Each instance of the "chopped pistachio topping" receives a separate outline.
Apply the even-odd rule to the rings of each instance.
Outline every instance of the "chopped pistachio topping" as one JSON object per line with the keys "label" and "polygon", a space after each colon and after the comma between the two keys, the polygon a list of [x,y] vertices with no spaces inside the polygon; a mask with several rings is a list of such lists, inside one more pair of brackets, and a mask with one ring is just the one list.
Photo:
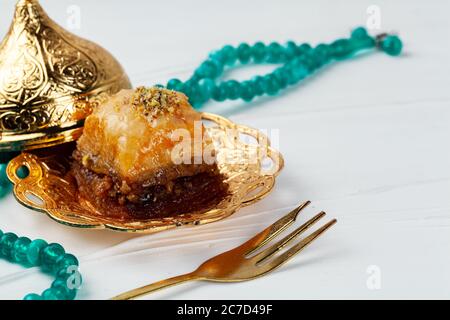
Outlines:
{"label": "chopped pistachio topping", "polygon": [[179,95],[175,91],[157,87],[152,87],[148,88],[142,87],[138,87],[135,91],[131,98],[130,103],[136,110],[146,117],[151,121],[156,119],[160,115],[165,112],[172,113],[176,110],[176,108],[181,102]]}

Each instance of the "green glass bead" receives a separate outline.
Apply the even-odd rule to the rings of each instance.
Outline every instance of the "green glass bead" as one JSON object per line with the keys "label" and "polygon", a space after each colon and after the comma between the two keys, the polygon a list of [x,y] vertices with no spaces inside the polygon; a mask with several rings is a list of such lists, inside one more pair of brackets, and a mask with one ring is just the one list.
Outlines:
{"label": "green glass bead", "polygon": [[168,81],[167,86],[168,89],[178,91],[180,90],[182,85],[183,85],[182,81],[181,81],[178,79],[172,79]]}
{"label": "green glass bead", "polygon": [[223,73],[224,68],[222,64],[221,63],[214,60],[211,60],[214,65],[216,66],[217,72],[217,76],[216,78],[221,76]]}
{"label": "green glass bead", "polygon": [[363,27],[358,27],[353,30],[351,34],[351,38],[356,39],[363,39],[367,37],[368,37],[368,35],[367,30]]}
{"label": "green glass bead", "polygon": [[43,270],[46,270],[51,272],[55,272],[58,270],[55,270],[56,266],[56,262],[65,254],[65,250],[64,249],[61,245],[56,243],[51,243],[53,244],[50,244],[42,250],[40,256]]}
{"label": "green glass bead", "polygon": [[54,288],[50,288],[43,291],[42,296],[43,300],[63,300],[65,299],[65,295],[64,292],[59,289]]}
{"label": "green glass bead", "polygon": [[10,259],[12,258],[14,244],[18,237],[16,234],[12,233],[6,233],[1,236],[0,241],[0,256]]}
{"label": "green glass bead", "polygon": [[239,98],[240,96],[241,87],[239,82],[234,80],[229,80],[224,83],[226,90],[227,94],[227,98],[231,100],[235,100]]}
{"label": "green glass bead", "polygon": [[200,109],[202,106],[203,104],[204,103],[199,100],[192,100],[194,101],[190,102],[192,107],[195,109]]}
{"label": "green glass bead", "polygon": [[228,65],[234,65],[237,59],[237,54],[236,50],[233,46],[229,45],[225,45],[221,50],[225,57],[225,64]]}
{"label": "green glass bead", "polygon": [[79,264],[78,260],[74,255],[65,253],[56,263],[56,270],[66,270],[68,267],[73,266],[79,266]]}
{"label": "green glass bead", "polygon": [[195,73],[186,81],[185,82],[193,83],[197,82],[201,80],[200,76],[199,78]]}
{"label": "green glass bead", "polygon": [[307,53],[312,50],[311,44],[310,46],[308,43],[304,43],[302,44],[298,47],[298,54],[301,55]]}
{"label": "green glass bead", "polygon": [[329,46],[325,44],[319,44],[315,49],[314,47],[313,55],[315,60],[318,67],[322,66],[328,62],[330,58],[331,54],[331,51]]}
{"label": "green glass bead", "polygon": [[393,35],[389,35],[384,38],[381,43],[381,49],[388,54],[392,56],[398,56],[402,51],[403,46],[402,42],[399,37]]}
{"label": "green glass bead", "polygon": [[42,300],[42,297],[40,295],[33,293],[29,294],[28,294],[22,299],[25,300]]}
{"label": "green glass bead", "polygon": [[215,51],[214,51],[209,54],[209,58],[212,60],[214,60],[219,63],[223,65],[224,65],[227,59],[227,58],[223,51],[221,50],[217,50]]}
{"label": "green glass bead", "polygon": [[285,46],[285,51],[286,59],[289,60],[290,60],[297,56],[299,49],[295,42],[293,41],[288,41]]}
{"label": "green glass bead", "polygon": [[216,71],[217,69],[217,74],[216,78],[222,75],[224,71],[224,65],[219,62],[215,60],[209,60],[215,65]]}
{"label": "green glass bead", "polygon": [[299,81],[295,79],[293,68],[289,68],[291,67],[287,68],[286,67],[285,71],[287,78],[288,85],[292,85],[298,82]]}
{"label": "green glass bead", "polygon": [[331,45],[332,54],[334,58],[339,59],[343,59],[347,57],[352,53],[352,49],[351,42],[347,39],[341,39],[334,41]]}
{"label": "green glass bead", "polygon": [[261,42],[256,42],[251,48],[251,54],[255,63],[259,63],[264,62],[267,56],[267,48],[265,44]]}
{"label": "green glass bead", "polygon": [[51,287],[55,287],[66,288],[67,290],[67,279],[60,278],[56,278],[53,282],[51,286]]}
{"label": "green glass bead", "polygon": [[375,39],[369,35],[365,27],[359,27],[354,29],[351,33],[351,39],[349,40],[354,51],[355,51],[368,48],[373,48],[375,45]]}
{"label": "green glass bead", "polygon": [[181,90],[188,98],[191,105],[196,103],[199,99],[200,89],[199,84],[191,79],[190,80],[185,82],[182,87]]}
{"label": "green glass bead", "polygon": [[215,78],[220,75],[218,67],[214,61],[212,60],[206,60],[208,61],[203,62],[200,66],[195,72],[198,78],[202,79],[203,78],[211,78],[211,79]]}
{"label": "green glass bead", "polygon": [[273,72],[273,75],[277,80],[280,89],[283,89],[287,87],[289,79],[288,80],[288,76],[284,68],[279,68]]}
{"label": "green glass bead", "polygon": [[266,92],[267,88],[267,82],[264,77],[260,76],[256,76],[251,79],[251,80],[253,84],[253,87],[255,95],[261,96],[262,95]]}
{"label": "green glass bead", "polygon": [[373,48],[376,44],[375,39],[369,36],[366,36],[368,37],[358,39],[354,38],[353,37],[350,41],[354,51],[364,49]]}
{"label": "green glass bead", "polygon": [[291,85],[297,83],[299,79],[296,78],[294,71],[295,68],[299,65],[298,60],[296,57],[295,59],[294,59],[283,67],[284,72],[287,78],[288,85]]}
{"label": "green glass bead", "polygon": [[243,81],[241,85],[241,97],[244,101],[248,102],[252,100],[255,96],[254,88],[253,87],[253,83],[250,81]]}
{"label": "green glass bead", "polygon": [[197,105],[201,103],[200,99],[201,99],[200,85],[196,82],[192,82],[190,86],[190,90],[188,93],[189,101],[194,107],[194,105],[199,106]]}
{"label": "green glass bead", "polygon": [[225,83],[222,83],[218,86],[216,86],[213,92],[212,97],[215,101],[221,102],[226,100],[227,96],[227,90],[225,86]]}
{"label": "green glass bead", "polygon": [[303,65],[301,64],[297,64],[299,65],[294,66],[291,71],[292,73],[292,79],[293,83],[297,83],[299,81],[303,79],[309,74],[309,70]]}
{"label": "green glass bead", "polygon": [[275,95],[279,92],[280,88],[279,84],[276,78],[273,74],[268,74],[270,75],[265,76],[265,78],[267,82],[267,86],[266,93],[269,95]]}
{"label": "green glass bead", "polygon": [[210,79],[202,79],[199,83],[200,88],[200,92],[201,100],[203,103],[209,100],[212,96],[216,86],[214,80]]}
{"label": "green glass bead", "polygon": [[6,186],[10,184],[9,180],[6,173],[7,164],[0,163],[0,187],[2,186]]}
{"label": "green glass bead", "polygon": [[16,240],[14,244],[12,257],[15,261],[19,263],[24,264],[28,262],[27,258],[27,254],[31,241],[29,238],[25,237],[21,237]]}
{"label": "green glass bead", "polygon": [[[285,87],[286,87],[290,84],[291,80],[291,76],[290,69],[285,67],[283,67],[276,71],[275,73],[280,83],[283,82],[282,86]],[[284,78],[281,80],[279,79]]]}
{"label": "green glass bead", "polygon": [[308,73],[312,73],[316,68],[317,67],[316,63],[309,54],[304,54],[306,55],[303,55],[298,58],[299,64],[306,68],[308,71]]}
{"label": "green glass bead", "polygon": [[278,43],[277,42],[273,42],[268,46],[267,50],[268,54],[266,60],[270,63],[278,63],[284,61],[285,57],[284,50],[282,46]]}
{"label": "green glass bead", "polygon": [[191,89],[193,81],[190,80],[185,82],[181,85],[180,92],[184,93],[185,95],[189,97],[190,93],[191,95],[192,87]]}
{"label": "green glass bead", "polygon": [[203,62],[202,67],[206,69],[205,70],[203,74],[203,78],[207,78],[212,79],[219,76],[220,75],[220,71],[217,64],[213,61],[215,60],[205,60],[207,61]]}
{"label": "green glass bead", "polygon": [[237,49],[237,55],[239,60],[242,64],[246,64],[250,61],[252,53],[251,47],[247,44],[245,43],[243,43],[239,45]]}
{"label": "green glass bead", "polygon": [[33,266],[38,266],[42,263],[40,258],[42,250],[48,246],[48,243],[44,240],[40,239],[36,239],[31,242],[28,247],[27,256],[28,263]]}
{"label": "green glass bead", "polygon": [[61,279],[57,279],[52,283],[51,288],[63,293],[61,294],[63,295],[65,300],[73,300],[76,296],[77,290],[75,289],[69,289],[67,286],[67,282]]}

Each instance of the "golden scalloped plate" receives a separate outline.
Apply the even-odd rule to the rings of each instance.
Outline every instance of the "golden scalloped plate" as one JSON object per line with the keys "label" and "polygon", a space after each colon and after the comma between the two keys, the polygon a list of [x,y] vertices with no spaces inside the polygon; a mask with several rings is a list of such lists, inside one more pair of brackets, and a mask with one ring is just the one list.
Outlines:
{"label": "golden scalloped plate", "polygon": [[[70,155],[75,146],[73,143],[60,145],[56,147],[23,153],[11,161],[7,169],[8,178],[14,183],[14,194],[17,200],[26,207],[45,213],[50,217],[58,222],[72,227],[98,229],[110,229],[118,231],[130,232],[153,233],[183,226],[194,226],[213,222],[226,218],[242,207],[255,203],[267,195],[273,189],[276,177],[283,168],[284,163],[282,155],[271,147],[268,137],[257,130],[245,126],[234,124],[229,120],[217,115],[206,113],[202,113],[203,120],[209,134],[214,141],[216,148],[218,165],[229,186],[229,195],[225,198],[214,208],[201,212],[192,212],[170,217],[141,220],[120,220],[111,218],[95,209],[89,202],[80,199],[75,181],[71,176],[67,174],[70,164]],[[25,178],[21,179],[17,173],[19,169],[25,165],[29,170],[29,175]]]}

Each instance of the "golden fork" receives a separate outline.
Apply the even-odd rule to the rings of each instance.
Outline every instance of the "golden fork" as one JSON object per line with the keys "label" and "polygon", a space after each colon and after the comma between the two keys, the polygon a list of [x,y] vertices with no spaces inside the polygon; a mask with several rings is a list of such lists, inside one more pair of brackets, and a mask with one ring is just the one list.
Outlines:
{"label": "golden fork", "polygon": [[311,203],[307,201],[243,244],[231,250],[218,255],[208,260],[202,264],[193,272],[164,280],[129,291],[112,298],[114,300],[129,300],[171,286],[194,280],[198,280],[218,282],[237,282],[249,280],[262,276],[276,269],[293,257],[338,221],[333,219],[299,242],[283,253],[273,258],[271,258],[326,214],[322,211],[278,242],[267,248],[259,252],[258,251],[291,225],[296,219],[300,211]]}

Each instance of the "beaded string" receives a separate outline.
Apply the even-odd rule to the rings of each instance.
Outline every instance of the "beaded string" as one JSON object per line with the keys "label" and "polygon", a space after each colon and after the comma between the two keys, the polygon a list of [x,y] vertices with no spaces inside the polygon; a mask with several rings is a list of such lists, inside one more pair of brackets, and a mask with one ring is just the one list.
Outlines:
{"label": "beaded string", "polygon": [[[75,299],[77,292],[81,285],[82,279],[79,269],[79,261],[74,255],[65,252],[65,250],[60,244],[54,243],[48,244],[45,240],[37,239],[32,241],[26,237],[19,237],[13,233],[4,233],[0,229],[0,258],[20,264],[26,267],[40,267],[43,272],[48,273],[56,277],[51,286],[40,294],[32,293],[26,295],[23,300],[71,300]],[[0,164],[0,198],[9,192],[11,185],[6,175],[6,164]],[[23,168],[18,173],[19,176],[25,178],[28,174],[27,170]]]}
{"label": "beaded string", "polygon": [[41,295],[33,293],[25,295],[24,300],[73,300],[76,296],[77,291],[81,284],[82,279],[78,269],[79,263],[77,258],[73,255],[65,252],[65,250],[60,244],[54,243],[48,244],[45,240],[39,239],[32,241],[26,237],[19,237],[13,233],[3,233],[0,229],[0,257],[12,262],[15,262],[27,267],[41,267],[42,271],[55,276],[55,279],[49,288],[43,291]]}
{"label": "beaded string", "polygon": [[[339,39],[329,44],[320,44],[313,48],[307,42],[299,45],[292,41],[287,42],[284,46],[276,42],[266,45],[260,41],[251,46],[245,42],[236,47],[228,45],[217,51],[211,52],[207,60],[202,63],[195,71],[192,77],[184,82],[178,79],[170,79],[165,87],[187,94],[190,102],[195,108],[199,108],[211,99],[219,102],[227,100],[234,100],[241,99],[248,102],[259,96],[266,95],[276,95],[283,89],[296,84],[316,71],[321,67],[334,60],[341,60],[353,56],[359,52],[370,49],[377,48],[392,56],[398,56],[402,50],[402,41],[395,35],[383,34],[372,38],[364,27],[358,27],[352,31],[350,38],[346,39]],[[249,80],[241,82],[230,80],[218,83],[217,79],[223,74],[225,68],[234,66],[238,62],[243,65],[252,62],[256,64],[283,64],[272,72],[264,76],[256,76]]]}
{"label": "beaded string", "polygon": [[[202,63],[185,83],[178,79],[172,79],[168,81],[166,88],[186,93],[193,108],[199,108],[211,99],[219,102],[227,100],[234,100],[241,99],[248,102],[259,96],[267,95],[271,96],[276,95],[283,89],[296,84],[322,67],[334,60],[341,60],[351,57],[360,52],[376,48],[392,56],[398,56],[402,50],[402,42],[397,36],[384,34],[374,37],[370,36],[365,28],[359,27],[352,31],[350,38],[346,39],[339,39],[329,44],[320,44],[313,48],[307,43],[299,45],[292,41],[287,42],[284,46],[274,41],[267,46],[263,42],[258,42],[251,46],[243,43],[236,47],[228,45],[217,51],[211,52],[207,60]],[[52,273],[56,278],[51,287],[39,295],[33,293],[25,296],[24,300],[41,300],[74,299],[78,288],[81,283],[81,276],[78,271],[78,261],[76,257],[66,253],[63,247],[57,243],[49,244],[43,240],[31,240],[25,237],[19,237],[12,233],[4,233],[0,230],[0,257],[28,266],[41,266],[43,271]],[[234,80],[220,82],[216,81],[223,73],[225,69],[233,66],[238,62],[243,65],[251,63],[260,64],[283,64],[272,72],[264,76],[256,76],[249,80],[241,82]],[[0,198],[9,192],[10,184],[6,175],[6,159],[11,159],[13,155],[0,154],[4,163],[0,163]]]}

